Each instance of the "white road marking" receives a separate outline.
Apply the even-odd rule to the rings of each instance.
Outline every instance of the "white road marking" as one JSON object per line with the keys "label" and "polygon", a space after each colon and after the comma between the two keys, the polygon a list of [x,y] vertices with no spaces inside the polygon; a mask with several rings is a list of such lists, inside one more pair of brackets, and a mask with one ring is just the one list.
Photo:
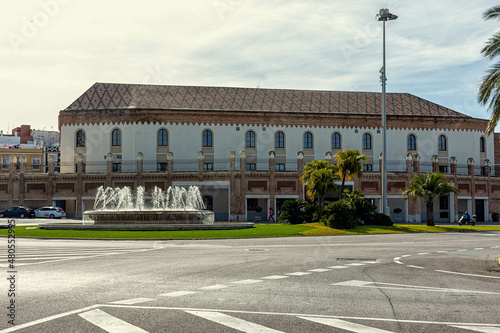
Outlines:
{"label": "white road marking", "polygon": [[178,297],[182,296],[191,295],[196,293],[198,292],[192,291],[175,291],[177,292],[173,292],[161,294],[158,296],[174,297]]}
{"label": "white road marking", "polygon": [[310,272],[296,272],[292,273],[286,273],[286,275],[297,276],[302,276],[307,275],[312,273]]}
{"label": "white road marking", "polygon": [[148,298],[133,298],[135,299],[130,299],[118,301],[110,302],[110,304],[120,304],[129,305],[141,303],[155,300],[156,299]]}
{"label": "white road marking", "polygon": [[407,267],[415,268],[420,269],[424,269],[426,268],[418,266],[412,265],[407,265]]}
{"label": "white road marking", "polygon": [[452,274],[468,276],[481,277],[485,278],[500,279],[500,277],[494,276],[489,276],[473,274],[462,273],[449,271],[441,270],[434,270],[437,272]]}
{"label": "white road marking", "polygon": [[424,252],[422,253],[418,253],[418,255],[427,255],[431,253]]}
{"label": "white road marking", "polygon": [[321,268],[317,269],[312,269],[307,271],[314,272],[324,272],[331,271],[331,269],[324,269]]}
{"label": "white road marking", "polygon": [[494,246],[490,248],[496,248],[494,249],[499,248],[500,248],[500,246]]}
{"label": "white road marking", "polygon": [[393,261],[398,264],[404,264],[402,262],[398,261]]}
{"label": "white road marking", "polygon": [[338,265],[340,266],[331,266],[327,268],[336,269],[341,269],[348,268],[348,266],[342,266]]}
{"label": "white road marking", "polygon": [[120,319],[110,315],[103,311],[98,309],[78,314],[79,316],[98,327],[110,333],[148,333],[148,332],[138,327],[128,323]]}
{"label": "white road marking", "polygon": [[469,250],[466,249],[460,249],[455,251],[459,252],[464,252]]}
{"label": "white road marking", "polygon": [[485,248],[474,248],[474,250],[483,250]]}
{"label": "white road marking", "polygon": [[311,321],[322,324],[328,326],[345,330],[358,333],[392,333],[394,332],[379,329],[359,324],[347,322],[339,319],[327,318],[305,317],[299,317],[299,318]]}
{"label": "white road marking", "polygon": [[270,276],[262,277],[262,279],[274,280],[287,278],[290,276],[277,275],[274,275]]}
{"label": "white road marking", "polygon": [[281,333],[282,331],[275,330],[261,325],[250,322],[234,317],[219,312],[201,311],[185,311],[191,314],[208,320],[243,332],[247,332],[251,333],[255,332],[270,333]]}
{"label": "white road marking", "polygon": [[467,290],[455,289],[432,287],[420,286],[400,284],[387,283],[366,281],[352,280],[331,284],[333,285],[342,286],[361,287],[383,289],[409,290],[416,291],[446,292],[463,293],[475,293],[479,294],[500,295],[500,293],[493,292],[479,291]]}
{"label": "white road marking", "polygon": [[405,255],[400,256],[403,258],[411,256],[412,255],[407,254]]}
{"label": "white road marking", "polygon": [[218,290],[228,288],[231,286],[221,284],[217,284],[215,285],[204,287],[199,288],[199,289],[204,290]]}
{"label": "white road marking", "polygon": [[363,266],[366,264],[362,263],[350,263],[345,265],[349,266]]}
{"label": "white road marking", "polygon": [[263,282],[262,280],[248,279],[246,280],[242,280],[233,282],[231,283],[238,284],[251,284],[256,283]]}
{"label": "white road marking", "polygon": [[500,328],[495,327],[479,326],[471,326],[453,325],[449,325],[452,327],[469,330],[477,332],[488,333],[500,333]]}

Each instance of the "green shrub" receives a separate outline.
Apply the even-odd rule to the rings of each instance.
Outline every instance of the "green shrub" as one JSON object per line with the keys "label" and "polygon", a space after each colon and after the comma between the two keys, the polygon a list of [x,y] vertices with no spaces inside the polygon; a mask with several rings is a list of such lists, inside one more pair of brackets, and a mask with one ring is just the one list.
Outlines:
{"label": "green shrub", "polygon": [[305,215],[304,212],[304,208],[306,204],[306,201],[302,199],[298,199],[296,200],[286,200],[283,204],[282,208],[282,212],[278,219],[281,222],[288,222],[292,224],[299,224],[303,223]]}
{"label": "green shrub", "polygon": [[317,203],[306,202],[304,209],[304,214],[303,216],[305,221],[312,223],[319,222],[323,214],[323,208]]}
{"label": "green shrub", "polygon": [[377,213],[373,215],[373,219],[371,220],[369,224],[371,225],[384,226],[393,226],[393,223],[390,217],[390,216],[387,215],[382,213]]}
{"label": "green shrub", "polygon": [[355,213],[353,208],[349,202],[345,200],[339,200],[339,201],[332,203],[325,207],[323,216],[321,221],[332,228],[341,229],[350,229],[363,224],[363,221],[355,216]]}

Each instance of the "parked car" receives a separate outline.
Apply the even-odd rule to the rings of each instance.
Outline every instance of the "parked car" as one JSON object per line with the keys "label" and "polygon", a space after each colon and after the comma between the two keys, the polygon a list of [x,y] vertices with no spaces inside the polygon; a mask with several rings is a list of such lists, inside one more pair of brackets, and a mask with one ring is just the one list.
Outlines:
{"label": "parked car", "polygon": [[62,208],[58,207],[54,207],[46,206],[35,210],[35,217],[40,218],[59,218],[66,217],[66,213],[65,212]]}
{"label": "parked car", "polygon": [[11,207],[6,210],[2,211],[0,211],[0,218],[7,217],[18,217],[23,218],[28,217],[32,218],[35,217],[35,211],[32,209],[27,207],[21,206],[14,206],[16,207]]}

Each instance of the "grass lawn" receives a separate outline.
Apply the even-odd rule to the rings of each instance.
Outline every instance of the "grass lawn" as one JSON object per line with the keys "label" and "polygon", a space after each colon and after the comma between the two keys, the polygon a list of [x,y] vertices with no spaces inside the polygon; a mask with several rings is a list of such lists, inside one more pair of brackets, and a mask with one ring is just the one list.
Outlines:
{"label": "grass lawn", "polygon": [[[315,223],[297,225],[283,224],[256,224],[254,228],[231,230],[176,231],[98,231],[70,230],[50,230],[34,229],[28,226],[17,226],[15,229],[15,236],[20,237],[78,239],[209,239],[242,238],[285,237],[298,236],[350,235],[401,233],[453,232],[495,231],[496,230],[500,231],[500,226],[441,226],[429,227],[424,225],[399,224],[392,226],[362,226],[347,230],[333,229],[326,226]],[[8,233],[8,229],[0,229],[0,236],[6,236]]]}

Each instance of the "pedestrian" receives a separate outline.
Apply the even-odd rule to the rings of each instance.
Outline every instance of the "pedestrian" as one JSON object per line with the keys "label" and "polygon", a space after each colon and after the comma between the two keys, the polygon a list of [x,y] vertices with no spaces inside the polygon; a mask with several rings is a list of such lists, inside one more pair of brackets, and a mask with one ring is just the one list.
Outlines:
{"label": "pedestrian", "polygon": [[272,207],[270,207],[269,210],[269,216],[268,220],[270,223],[271,219],[274,223],[275,222],[274,217],[274,212]]}

